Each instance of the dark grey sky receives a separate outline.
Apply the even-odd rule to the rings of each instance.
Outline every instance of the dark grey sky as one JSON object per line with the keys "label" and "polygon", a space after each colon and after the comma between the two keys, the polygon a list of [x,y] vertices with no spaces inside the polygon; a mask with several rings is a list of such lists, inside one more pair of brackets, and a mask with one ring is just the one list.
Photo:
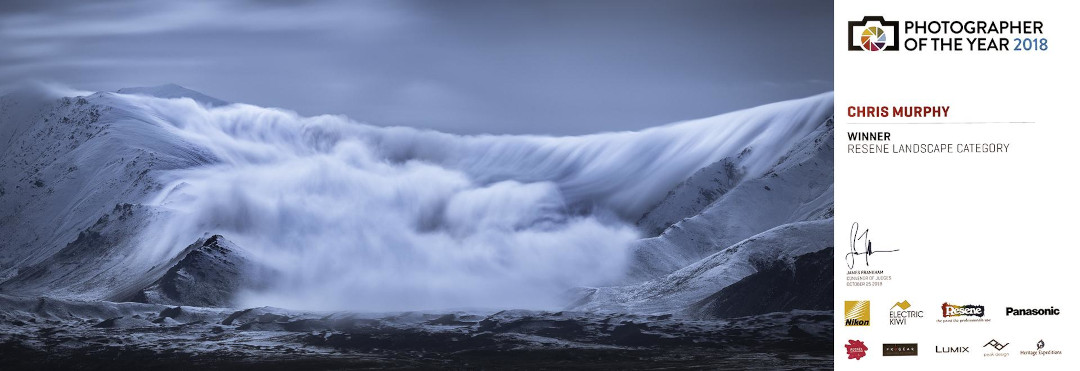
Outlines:
{"label": "dark grey sky", "polygon": [[225,100],[291,109],[305,115],[340,114],[376,125],[404,125],[460,133],[580,134],[603,131],[639,129],[832,90],[832,1],[588,1],[212,1],[5,1],[0,2],[0,88],[28,80],[56,81],[83,90],[114,90],[124,87],[176,83]]}

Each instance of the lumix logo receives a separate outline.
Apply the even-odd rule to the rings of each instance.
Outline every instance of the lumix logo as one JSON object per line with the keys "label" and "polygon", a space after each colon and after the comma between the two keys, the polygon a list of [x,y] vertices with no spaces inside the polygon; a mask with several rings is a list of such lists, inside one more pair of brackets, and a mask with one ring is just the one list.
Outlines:
{"label": "lumix logo", "polygon": [[1060,315],[1060,309],[1051,306],[1050,308],[1030,309],[1023,309],[1008,307],[1006,309],[1006,316],[1053,316]]}
{"label": "lumix logo", "polygon": [[956,305],[952,305],[946,302],[942,304],[942,313],[945,318],[951,317],[968,316],[983,317],[985,312],[985,307],[981,305],[966,305],[960,306]]}
{"label": "lumix logo", "polygon": [[955,347],[947,347],[935,346],[935,353],[970,353],[969,347],[965,346]]}

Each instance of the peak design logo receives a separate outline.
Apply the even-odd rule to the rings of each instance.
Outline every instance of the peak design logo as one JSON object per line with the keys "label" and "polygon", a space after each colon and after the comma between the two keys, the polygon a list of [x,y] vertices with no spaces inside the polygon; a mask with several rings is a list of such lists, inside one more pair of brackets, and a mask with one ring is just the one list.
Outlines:
{"label": "peak design logo", "polygon": [[1005,343],[1003,344],[995,339],[992,339],[982,347],[985,348],[990,347],[994,349],[995,351],[984,352],[983,355],[985,357],[1008,357],[1010,353],[1001,351],[1006,348],[1010,343]]}
{"label": "peak design logo", "polygon": [[962,305],[964,306],[951,305],[947,302],[942,304],[942,312],[944,318],[966,316],[983,317],[985,310],[984,306],[980,305]]}
{"label": "peak design logo", "polygon": [[993,339],[987,343],[983,346],[984,348],[988,346],[990,346],[999,351],[1003,350],[1004,348],[1010,344],[1011,343],[1008,343],[1002,344],[995,339]]}
{"label": "peak design logo", "polygon": [[899,39],[899,21],[885,21],[884,17],[878,16],[866,16],[860,21],[848,21],[848,51],[895,51],[900,50]]}
{"label": "peak design logo", "polygon": [[870,301],[845,301],[845,326],[870,326]]}
{"label": "peak design logo", "polygon": [[849,340],[848,344],[844,345],[846,349],[848,355],[848,359],[852,359],[859,360],[866,356],[867,348],[863,341],[857,340]]}

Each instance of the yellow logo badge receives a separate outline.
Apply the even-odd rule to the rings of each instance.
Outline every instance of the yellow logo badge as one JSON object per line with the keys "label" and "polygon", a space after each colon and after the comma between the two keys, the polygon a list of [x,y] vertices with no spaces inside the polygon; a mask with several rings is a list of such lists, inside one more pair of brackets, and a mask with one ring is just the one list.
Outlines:
{"label": "yellow logo badge", "polygon": [[845,301],[845,326],[870,326],[870,301]]}

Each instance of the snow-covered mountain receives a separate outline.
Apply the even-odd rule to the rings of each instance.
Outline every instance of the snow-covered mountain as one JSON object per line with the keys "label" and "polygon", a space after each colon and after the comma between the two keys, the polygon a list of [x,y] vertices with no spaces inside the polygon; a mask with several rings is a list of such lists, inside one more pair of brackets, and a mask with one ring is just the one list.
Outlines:
{"label": "snow-covered mountain", "polygon": [[284,110],[229,103],[172,84],[63,98],[40,92],[19,92],[0,98],[0,235],[0,294],[195,305],[267,305],[311,309],[392,310],[462,307],[555,309],[567,305],[566,290],[577,288],[573,307],[592,310],[678,312],[761,270],[832,246],[832,93],[634,132],[605,133],[576,137],[457,135],[399,127],[375,127],[337,116],[302,117]]}

